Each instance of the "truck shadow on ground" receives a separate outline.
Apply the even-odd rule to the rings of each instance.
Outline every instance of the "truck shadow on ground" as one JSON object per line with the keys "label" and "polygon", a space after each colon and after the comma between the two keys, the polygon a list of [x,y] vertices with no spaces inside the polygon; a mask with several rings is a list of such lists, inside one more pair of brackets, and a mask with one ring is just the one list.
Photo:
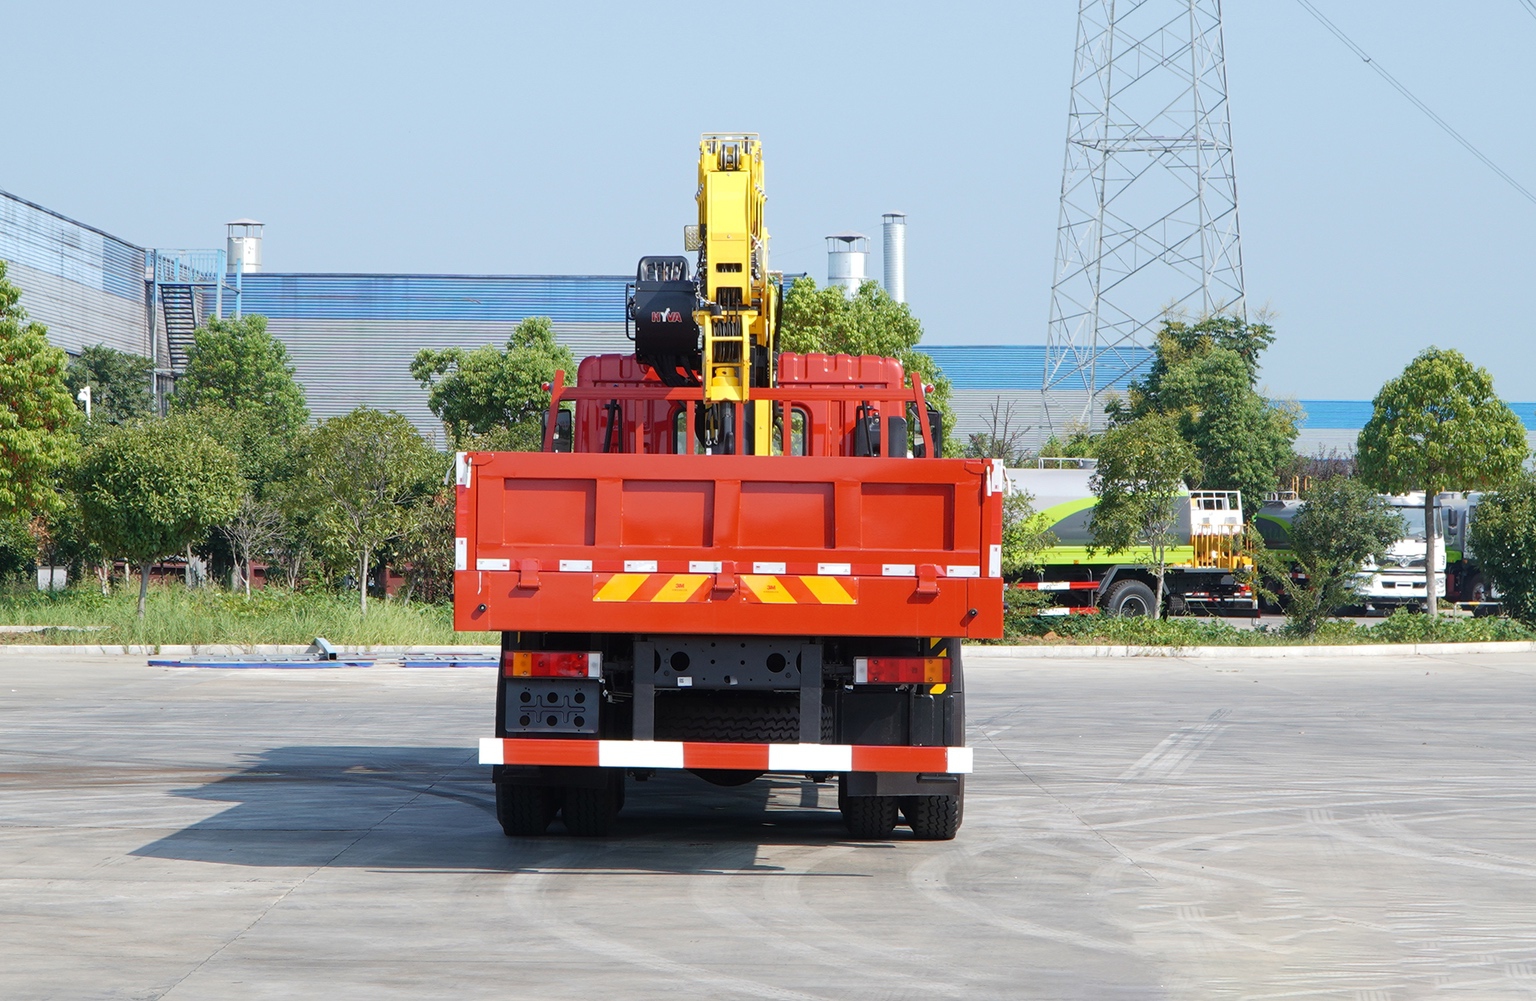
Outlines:
{"label": "truck shadow on ground", "polygon": [[[557,871],[773,874],[784,868],[758,862],[762,845],[829,847],[848,838],[836,808],[836,784],[815,785],[804,779],[768,776],[735,788],[715,787],[688,773],[662,772],[643,782],[629,781],[625,806],[610,838],[570,838],[558,817],[543,838],[507,838],[497,825],[489,768],[478,764],[474,752],[463,748],[379,746],[294,746],[268,750],[241,771],[195,787],[171,790],[172,795],[232,806],[134,851],[135,856],[249,866],[529,872]],[[858,877],[863,873],[817,873]]]}

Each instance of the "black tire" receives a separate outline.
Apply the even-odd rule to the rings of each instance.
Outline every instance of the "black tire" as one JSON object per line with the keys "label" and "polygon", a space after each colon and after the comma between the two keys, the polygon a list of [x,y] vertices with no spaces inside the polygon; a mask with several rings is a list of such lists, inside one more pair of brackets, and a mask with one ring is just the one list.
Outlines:
{"label": "black tire", "polygon": [[1476,573],[1470,577],[1463,590],[1466,600],[1479,603],[1488,601],[1488,586],[1484,577],[1481,573]]}
{"label": "black tire", "polygon": [[602,837],[610,834],[624,797],[622,772],[615,772],[605,786],[596,787],[566,787],[562,812],[567,830],[570,834],[580,837]]}
{"label": "black tire", "polygon": [[902,797],[900,801],[901,812],[917,840],[952,840],[956,835],[963,819],[963,786],[959,795],[935,795]]}
{"label": "black tire", "polygon": [[1106,614],[1127,617],[1156,617],[1156,599],[1153,590],[1141,581],[1125,580],[1112,585],[1106,594],[1102,606]]}
{"label": "black tire", "polygon": [[559,790],[549,787],[516,785],[497,783],[495,787],[497,819],[506,836],[536,836],[544,834],[559,808]]}
{"label": "black tire", "polygon": [[852,837],[863,840],[883,840],[891,835],[897,822],[899,806],[896,796],[842,796],[840,786],[839,805],[846,828]]}

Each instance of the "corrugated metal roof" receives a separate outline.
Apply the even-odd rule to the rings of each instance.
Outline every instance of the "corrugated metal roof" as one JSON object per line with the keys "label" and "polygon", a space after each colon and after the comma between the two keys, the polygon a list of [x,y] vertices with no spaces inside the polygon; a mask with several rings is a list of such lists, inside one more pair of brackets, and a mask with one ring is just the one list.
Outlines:
{"label": "corrugated metal roof", "polygon": [[[311,274],[259,273],[243,277],[242,310],[276,319],[311,319],[515,322],[530,316],[547,316],[556,321],[624,323],[627,276],[507,276]],[[233,310],[232,297],[225,295],[225,310]]]}
{"label": "corrugated metal roof", "polygon": [[[1044,345],[972,345],[920,344],[918,349],[932,356],[955,388],[985,389],[1040,390],[1045,372],[1046,349]],[[1097,364],[1095,373],[1100,389],[1123,388],[1134,378],[1145,373],[1154,353],[1147,348],[1126,348],[1121,350],[1119,359],[1105,355]],[[1077,377],[1075,365],[1067,364],[1058,375],[1069,380]]]}

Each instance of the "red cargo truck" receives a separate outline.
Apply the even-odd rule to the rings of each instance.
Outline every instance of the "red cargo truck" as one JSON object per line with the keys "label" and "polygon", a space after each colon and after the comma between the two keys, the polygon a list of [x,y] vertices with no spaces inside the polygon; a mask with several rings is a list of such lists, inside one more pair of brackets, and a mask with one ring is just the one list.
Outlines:
{"label": "red cargo truck", "polygon": [[555,380],[543,453],[463,453],[457,458],[456,627],[503,633],[494,736],[481,742],[481,761],[493,767],[499,820],[508,835],[542,834],[559,811],[572,834],[604,834],[623,802],[625,777],[644,779],[658,769],[686,769],[718,784],[738,784],[770,771],[837,780],[844,822],[857,837],[887,837],[901,816],[919,838],[953,838],[962,816],[963,776],[972,766],[964,740],[964,687],[960,640],[1001,636],[1000,544],[1004,479],[1000,462],[927,456],[939,430],[920,384],[890,358],[780,354],[775,387],[754,389],[751,401],[708,403],[697,387],[668,387],[632,356],[604,355],[583,361],[575,389]]}

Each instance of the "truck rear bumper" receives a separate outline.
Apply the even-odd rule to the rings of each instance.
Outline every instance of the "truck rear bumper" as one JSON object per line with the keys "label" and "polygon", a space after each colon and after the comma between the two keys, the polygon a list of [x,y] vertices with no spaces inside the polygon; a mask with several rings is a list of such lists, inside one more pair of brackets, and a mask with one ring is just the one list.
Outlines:
{"label": "truck rear bumper", "polygon": [[490,738],[480,738],[479,763],[489,765],[530,765],[664,769],[710,769],[802,773],[828,773],[865,772],[966,774],[972,772],[973,750],[966,747],[927,747],[793,743],[735,743],[525,738]]}

